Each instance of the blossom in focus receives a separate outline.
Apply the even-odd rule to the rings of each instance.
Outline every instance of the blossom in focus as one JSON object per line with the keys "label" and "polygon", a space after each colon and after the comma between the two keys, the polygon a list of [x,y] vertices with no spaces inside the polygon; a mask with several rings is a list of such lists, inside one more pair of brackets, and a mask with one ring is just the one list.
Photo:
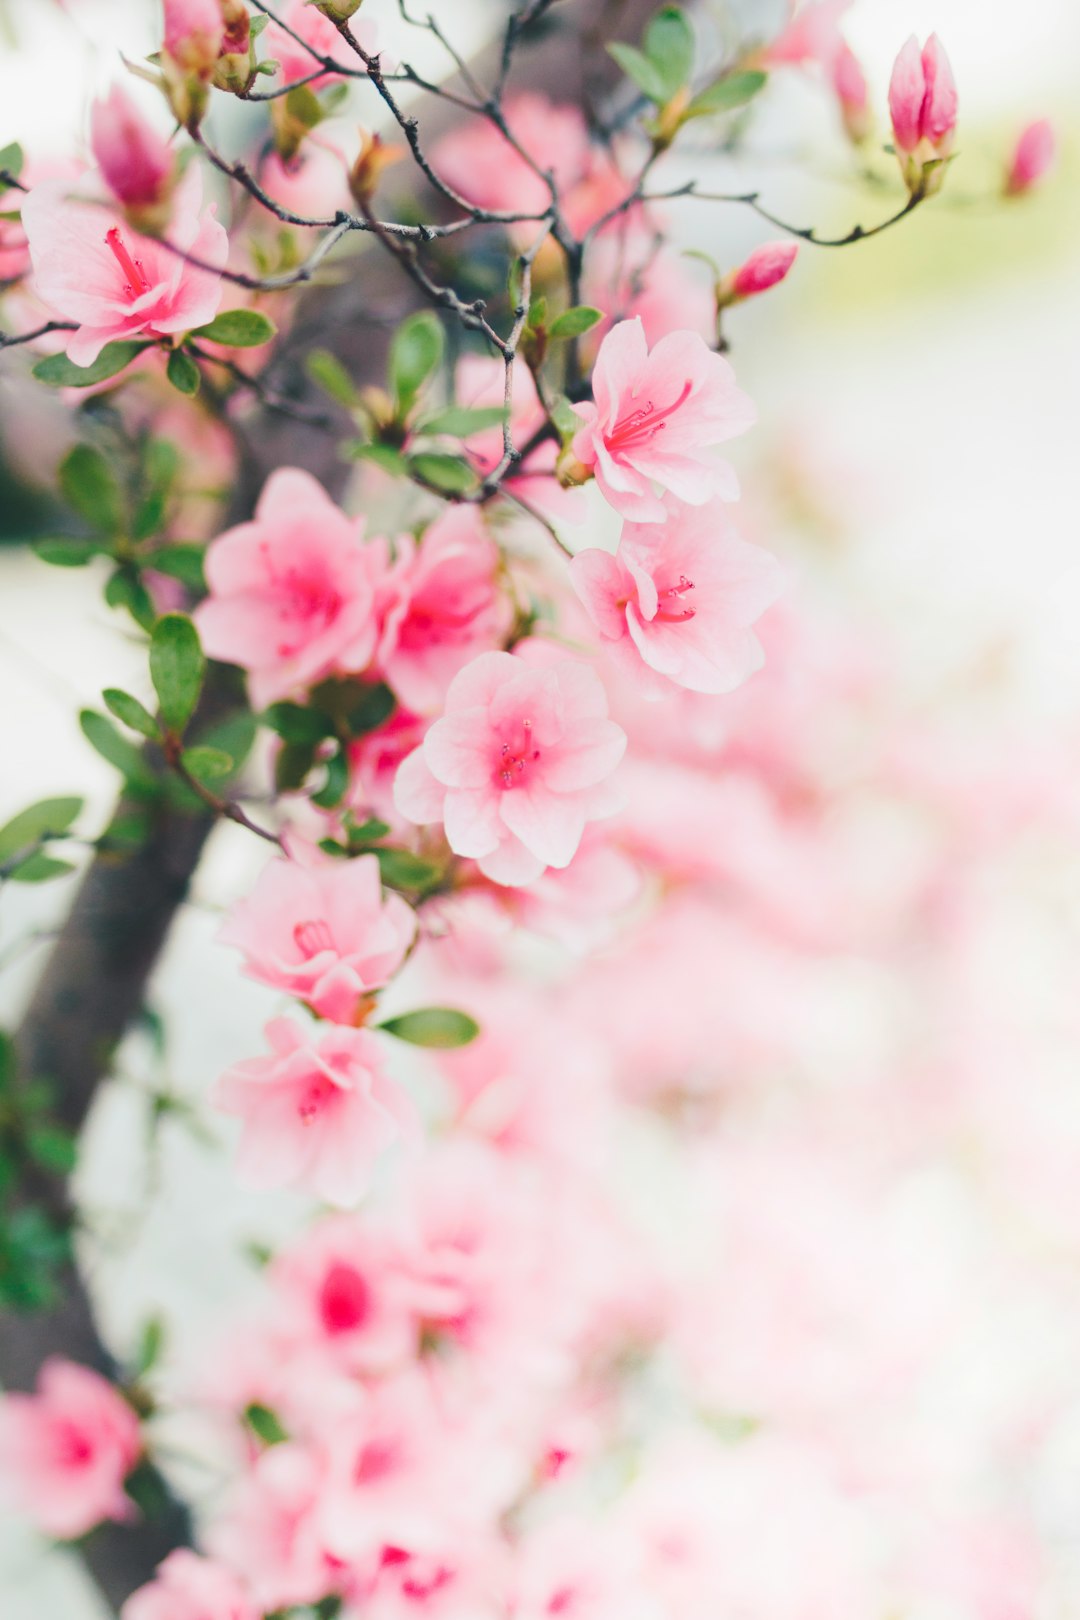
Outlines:
{"label": "blossom in focus", "polygon": [[250,977],[297,997],[323,1018],[345,1024],[352,1022],[365,997],[386,984],[403,962],[415,934],[415,914],[398,895],[382,893],[378,863],[374,855],[365,855],[344,863],[328,862],[311,866],[275,857],[264,868],[250,894],[235,905],[218,936],[221,943],[239,948],[245,956],[245,973]]}
{"label": "blossom in focus", "polygon": [[612,812],[616,806],[608,780],[625,751],[625,733],[607,718],[607,699],[596,673],[578,661],[560,658],[540,665],[501,651],[482,654],[456,676],[447,691],[444,715],[428,731],[423,742],[399,767],[394,796],[401,815],[415,823],[443,822],[447,841],[456,854],[476,859],[482,872],[494,882],[520,886],[536,879],[546,866],[566,867],[574,857],[587,822]]}
{"label": "blossom in focus", "polygon": [[159,1567],[154,1580],[141,1588],[128,1599],[121,1611],[121,1620],[258,1620],[254,1606],[237,1576],[223,1565],[184,1549],[178,1549],[168,1555]]}
{"label": "blossom in focus", "polygon": [[193,614],[207,655],[247,669],[252,702],[258,707],[303,691],[329,674],[363,670],[373,658],[378,632],[376,593],[386,548],[362,542],[363,520],[346,517],[312,476],[301,469],[285,468],[273,472],[259,497],[253,519],[222,534],[210,545],[205,562],[209,594]]}
{"label": "blossom in focus", "polygon": [[75,365],[90,366],[109,341],[143,336],[152,339],[184,333],[208,323],[217,314],[222,294],[220,275],[228,254],[228,235],[214,217],[215,204],[200,213],[202,185],[200,168],[192,164],[176,193],[169,238],[177,248],[216,268],[209,271],[197,267],[159,243],[139,234],[90,199],[72,194],[69,181],[49,179],[34,187],[23,201],[22,218],[32,258],[36,291],[56,317],[77,323],[77,330],[68,337],[67,355]]}
{"label": "blossom in focus", "polygon": [[719,296],[721,305],[728,305],[767,291],[786,278],[797,256],[798,245],[790,241],[769,242],[754,250],[740,266],[726,277],[720,285]]}
{"label": "blossom in focus", "polygon": [[1018,139],[1005,182],[1005,193],[1009,196],[1018,196],[1028,192],[1043,179],[1053,167],[1057,152],[1057,143],[1054,127],[1050,120],[1044,119],[1027,125]]}
{"label": "blossom in focus", "polygon": [[941,188],[944,172],[943,161],[951,154],[957,121],[958,99],[954,77],[947,55],[935,33],[920,52],[917,39],[912,35],[896,58],[889,87],[889,101],[895,148],[907,186],[913,194],[930,195]]}
{"label": "blossom in focus", "polygon": [[154,223],[168,198],[175,176],[175,153],[120,85],[114,85],[107,96],[96,100],[91,111],[91,146],[102,175],[114,195],[130,213]]}
{"label": "blossom in focus", "polygon": [[265,1028],[272,1054],[236,1063],[219,1078],[211,1096],[216,1107],[243,1120],[237,1163],[238,1176],[249,1187],[260,1189],[292,1185],[342,1207],[357,1202],[367,1189],[374,1161],[412,1125],[413,1112],[403,1092],[385,1075],[380,1044],[368,1031],[334,1027],[315,1040],[289,1018],[278,1018]]}
{"label": "blossom in focus", "polygon": [[[722,504],[691,508],[669,499],[665,523],[625,524],[616,554],[593,548],[579,552],[570,565],[573,584],[601,635],[605,649],[642,673],[641,665],[681,687],[714,694],[732,690],[763,664],[763,652],[751,626],[781,593],[783,572],[773,555],[740,539],[730,524]],[[653,681],[647,689],[663,690],[663,682]]]}
{"label": "blossom in focus", "polygon": [[55,1356],[43,1364],[34,1394],[7,1393],[0,1401],[0,1470],[5,1496],[45,1534],[66,1541],[83,1535],[104,1519],[128,1519],[135,1511],[123,1487],[141,1452],[139,1422],[133,1410],[109,1382],[88,1368]]}
{"label": "blossom in focus", "polygon": [[674,331],[649,350],[640,318],[617,323],[602,341],[593,372],[593,400],[574,407],[584,423],[572,441],[572,455],[593,474],[608,503],[626,519],[662,522],[667,512],[656,485],[692,505],[703,505],[714,496],[735,499],[739,489],[732,468],[709,457],[712,447],[747,430],[756,418],[753,405],[735,384],[733,367],[693,332]]}

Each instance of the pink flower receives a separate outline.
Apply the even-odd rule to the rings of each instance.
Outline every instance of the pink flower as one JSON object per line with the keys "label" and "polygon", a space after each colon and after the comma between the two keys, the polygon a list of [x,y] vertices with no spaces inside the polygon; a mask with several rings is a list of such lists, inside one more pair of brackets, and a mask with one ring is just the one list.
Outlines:
{"label": "pink flower", "polygon": [[[584,549],[571,562],[573,584],[609,650],[641,673],[641,663],[677,685],[696,691],[716,693],[731,691],[763,664],[762,648],[750,627],[782,591],[782,568],[769,553],[742,540],[731,527],[722,505],[694,508],[669,500],[665,524],[626,524],[615,556],[601,549]],[[652,690],[663,690],[663,682],[652,681]]]}
{"label": "pink flower", "polygon": [[378,631],[375,588],[385,561],[385,546],[363,544],[363,520],[346,517],[312,476],[300,469],[281,468],[270,476],[261,494],[252,521],[229,530],[210,545],[205,564],[210,594],[193,615],[208,655],[247,668],[252,701],[258,707],[303,691],[331,673],[362,671],[374,656]]}
{"label": "pink flower", "polygon": [[797,9],[792,5],[793,14],[786,26],[765,50],[761,58],[766,66],[785,65],[803,65],[812,61],[829,67],[843,43],[839,28],[839,20],[852,4],[852,0],[811,0]]}
{"label": "pink flower", "polygon": [[422,744],[400,766],[394,791],[398,809],[408,820],[419,824],[442,821],[451,850],[478,861],[480,870],[494,882],[515,885],[531,882],[548,866],[566,867],[574,857],[587,822],[616,808],[606,783],[625,750],[625,733],[607,718],[607,699],[596,673],[572,659],[557,659],[539,668],[510,653],[483,653],[455,677],[447,692],[444,716],[429,729]]}
{"label": "pink flower", "polygon": [[224,1566],[183,1549],[171,1553],[160,1565],[155,1579],[135,1592],[122,1607],[121,1620],[257,1620],[255,1609],[239,1579]]}
{"label": "pink flower", "polygon": [[641,521],[664,521],[666,508],[654,488],[658,484],[691,505],[703,505],[714,495],[735,499],[739,486],[728,464],[709,460],[708,451],[722,441],[745,431],[756,419],[752,404],[735,385],[733,368],[695,333],[680,330],[667,335],[649,352],[640,318],[614,325],[600,346],[593,374],[593,402],[574,407],[584,423],[572,442],[572,454],[593,473],[604,497],[624,517]]}
{"label": "pink flower", "polygon": [[837,96],[845,128],[850,139],[857,144],[865,140],[870,134],[873,123],[869,100],[869,89],[865,74],[860,63],[846,43],[842,43],[832,62],[831,69],[832,84]]}
{"label": "pink flower", "polygon": [[1020,135],[1012,159],[1005,185],[1006,196],[1016,196],[1026,193],[1042,180],[1052,168],[1056,158],[1057,145],[1054,127],[1049,120],[1043,119],[1027,126]]}
{"label": "pink flower", "polygon": [[952,148],[957,120],[958,100],[955,82],[947,56],[936,34],[931,36],[921,53],[915,36],[909,39],[897,57],[890,82],[889,101],[895,147],[908,188],[926,194],[941,188],[943,170],[937,167],[926,173],[926,165],[947,158]]}
{"label": "pink flower", "polygon": [[247,1186],[262,1189],[293,1184],[339,1206],[354,1203],[365,1193],[372,1167],[379,1154],[398,1140],[414,1116],[405,1096],[384,1074],[379,1043],[367,1030],[332,1028],[316,1042],[288,1018],[278,1018],[265,1028],[273,1054],[236,1063],[219,1078],[213,1093],[214,1105],[244,1121],[236,1169]]}
{"label": "pink flower", "polygon": [[113,193],[126,208],[136,211],[157,210],[167,199],[174,178],[175,156],[173,150],[119,85],[114,85],[107,96],[96,101],[91,111],[91,145],[102,175]]}
{"label": "pink flower", "polygon": [[[22,219],[29,243],[38,294],[54,314],[79,326],[67,341],[67,356],[77,365],[90,366],[110,340],[143,336],[152,339],[184,333],[210,322],[219,309],[222,289],[219,275],[195,267],[159,243],[141,235],[91,201],[72,194],[69,182],[48,179],[32,189],[23,202]],[[214,204],[200,215],[201,171],[193,164],[177,192],[170,239],[178,248],[220,269],[229,253],[227,233],[214,218]]]}
{"label": "pink flower", "polygon": [[386,1237],[361,1218],[341,1215],[322,1220],[296,1243],[275,1258],[271,1276],[290,1333],[300,1341],[325,1347],[342,1365],[362,1371],[383,1371],[395,1364],[403,1364],[416,1353],[416,1328],[405,1289],[393,1263],[394,1257]]}
{"label": "pink flower", "polygon": [[382,894],[378,861],[372,854],[342,863],[334,860],[307,867],[291,860],[273,859],[263,869],[250,895],[236,904],[218,936],[221,943],[240,949],[246,958],[244,970],[249,977],[299,998],[320,1016],[337,1023],[351,1023],[363,998],[386,984],[403,963],[415,933],[415,914],[399,896]]}
{"label": "pink flower", "polygon": [[454,675],[478,653],[494,647],[509,626],[509,605],[496,589],[500,553],[475,505],[450,507],[428,527],[418,546],[407,545],[404,568],[399,580],[400,602],[385,622],[379,660],[382,675],[402,702],[415,712],[432,714],[440,711],[447,686]]}
{"label": "pink flower", "polygon": [[346,803],[362,817],[372,815],[392,823],[398,820],[393,794],[397,770],[403,760],[422,740],[428,723],[400,706],[382,726],[353,741],[349,748],[349,772],[350,784]]}
{"label": "pink flower", "polygon": [[164,49],[183,72],[207,79],[212,73],[224,41],[225,23],[220,0],[164,0]]}
{"label": "pink flower", "polygon": [[322,1450],[293,1442],[268,1447],[257,1459],[223,1516],[211,1527],[210,1538],[215,1555],[242,1572],[253,1593],[259,1613],[314,1603],[340,1588],[345,1569],[327,1549],[318,1518],[327,1487],[327,1460]]}
{"label": "pink flower", "polygon": [[445,182],[474,205],[491,211],[539,215],[549,206],[550,193],[541,171],[552,171],[561,194],[586,177],[592,156],[586,123],[578,106],[554,104],[543,95],[526,92],[509,99],[505,111],[507,125],[519,146],[534,160],[532,164],[487,120],[476,119],[438,141],[432,151],[433,167]]}
{"label": "pink flower", "polygon": [[[683,257],[668,248],[657,248],[651,235],[643,230],[601,234],[588,251],[583,291],[584,301],[604,310],[619,320],[640,317],[649,346],[676,330],[691,330],[709,342],[716,334],[716,304],[708,279],[691,271]],[[599,324],[589,336],[590,343],[601,338],[610,325],[609,321]]]}
{"label": "pink flower", "polygon": [[[562,489],[555,477],[557,446],[549,440],[535,446],[504,481],[504,486],[510,494],[515,492],[540,509],[572,523],[580,501],[579,491]],[[503,407],[505,371],[501,358],[473,353],[459,361],[455,374],[455,396],[465,408]],[[514,444],[521,450],[546,420],[531,374],[523,363],[515,367],[510,421]],[[467,455],[481,476],[487,476],[500,461],[504,449],[500,425],[471,433],[464,442]]]}
{"label": "pink flower", "polygon": [[[286,0],[286,5],[274,7],[280,22],[271,20],[264,33],[265,57],[279,62],[281,71],[277,83],[290,84],[306,78],[318,69],[320,56],[350,68],[360,65],[347,49],[334,22],[307,0]],[[367,18],[354,18],[350,24],[351,31],[363,50],[372,56],[379,53],[379,31],[377,23]],[[339,76],[328,70],[312,80],[312,88],[317,91],[332,83]],[[306,48],[294,35],[298,35],[312,50]],[[384,59],[383,68],[389,68]]]}
{"label": "pink flower", "polygon": [[742,264],[725,279],[723,301],[728,303],[742,300],[765,292],[786,278],[797,256],[798,246],[793,241],[769,242],[754,250]]}
{"label": "pink flower", "polygon": [[55,1356],[46,1361],[38,1376],[36,1394],[8,1394],[0,1402],[0,1463],[6,1494],[46,1535],[65,1540],[82,1536],[102,1520],[131,1518],[134,1510],[122,1487],[142,1451],[137,1416],[109,1382],[90,1369]]}

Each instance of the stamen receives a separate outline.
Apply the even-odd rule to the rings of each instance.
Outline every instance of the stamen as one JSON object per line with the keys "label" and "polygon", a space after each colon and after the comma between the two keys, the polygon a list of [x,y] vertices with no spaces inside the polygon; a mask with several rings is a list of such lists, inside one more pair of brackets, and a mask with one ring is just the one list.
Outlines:
{"label": "stamen", "polygon": [[143,268],[141,262],[132,258],[117,227],[113,227],[106,234],[105,241],[127,278],[125,293],[130,297],[134,298],[149,292],[152,285]]}

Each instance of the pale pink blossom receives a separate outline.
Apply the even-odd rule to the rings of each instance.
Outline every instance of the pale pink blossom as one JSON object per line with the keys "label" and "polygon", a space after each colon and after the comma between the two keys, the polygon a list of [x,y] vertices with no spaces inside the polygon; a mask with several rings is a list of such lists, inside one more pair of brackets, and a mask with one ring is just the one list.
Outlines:
{"label": "pale pink blossom", "polygon": [[767,66],[815,63],[829,66],[844,42],[839,30],[840,18],[851,8],[852,0],[808,0],[802,5],[792,0],[791,15],[783,30],[766,48],[762,55],[763,63]]}
{"label": "pale pink blossom", "polygon": [[344,152],[321,137],[317,131],[307,137],[296,154],[286,160],[275,150],[266,154],[258,171],[259,182],[264,192],[278,205],[302,216],[333,215],[348,202],[347,168]]}
{"label": "pale pink blossom", "polygon": [[[538,509],[572,523],[580,514],[579,492],[562,488],[554,478],[558,448],[549,438],[529,451],[502,483],[509,493],[518,493]],[[470,353],[459,362],[455,374],[455,397],[462,406],[473,409],[504,406],[505,366],[499,357]],[[514,444],[522,450],[546,420],[531,373],[523,363],[515,365],[510,423]],[[497,425],[470,433],[463,442],[467,455],[481,477],[487,475],[499,464],[503,453],[502,427]]]}
{"label": "pale pink blossom", "polygon": [[870,134],[873,124],[867,79],[861,64],[845,42],[832,60],[831,71],[832,84],[837,96],[844,125],[850,139],[857,144],[865,140]]}
{"label": "pale pink blossom", "polygon": [[574,407],[584,423],[572,442],[572,453],[586,469],[592,470],[605,500],[626,518],[662,522],[666,511],[656,485],[692,505],[704,505],[714,494],[733,500],[739,489],[731,466],[710,458],[709,451],[722,441],[748,430],[756,416],[750,400],[736,387],[732,367],[694,332],[672,332],[649,350],[640,318],[616,324],[601,343],[593,373],[593,400]]}
{"label": "pale pink blossom", "polygon": [[1026,193],[1043,180],[1053,167],[1057,153],[1057,141],[1054,126],[1047,118],[1028,125],[1022,132],[1017,142],[1006,179],[1005,190],[1007,195],[1014,196]]}
{"label": "pale pink blossom", "polygon": [[542,171],[552,171],[560,194],[586,177],[592,157],[585,117],[576,105],[557,105],[541,94],[525,92],[508,99],[505,109],[506,122],[517,144],[510,143],[489,120],[475,119],[437,141],[430,153],[435,171],[456,191],[474,205],[491,211],[541,215],[550,203],[550,193]]}
{"label": "pale pink blossom", "polygon": [[742,300],[767,291],[786,278],[798,254],[798,244],[790,241],[780,241],[763,244],[752,252],[742,264],[726,278],[724,285],[725,302]]}
{"label": "pale pink blossom", "polygon": [[159,1567],[154,1580],[134,1593],[123,1606],[120,1620],[258,1620],[254,1606],[245,1588],[235,1574],[223,1565],[184,1549],[178,1549],[170,1554]]}
{"label": "pale pink blossom", "polygon": [[363,520],[348,518],[309,473],[286,467],[271,474],[259,498],[253,520],[227,531],[210,545],[205,563],[209,594],[193,615],[208,655],[247,668],[252,701],[258,707],[301,692],[328,675],[365,669],[374,655],[378,634],[376,587],[385,569],[385,545],[363,543]]}
{"label": "pale pink blossom", "polygon": [[352,1022],[365,997],[386,984],[402,965],[415,934],[415,913],[397,894],[383,895],[378,861],[372,854],[344,862],[321,860],[313,866],[276,858],[266,864],[250,894],[235,905],[218,935],[220,943],[238,948],[245,956],[244,972],[250,977],[299,998],[321,1017],[344,1025]]}
{"label": "pale pink blossom", "polygon": [[238,1175],[245,1184],[258,1190],[293,1184],[339,1206],[356,1203],[366,1190],[375,1161],[411,1127],[413,1114],[405,1094],[385,1074],[379,1041],[366,1030],[334,1027],[316,1038],[287,1018],[278,1018],[265,1028],[272,1055],[241,1061],[222,1074],[213,1091],[214,1106],[243,1120],[237,1163]]}
{"label": "pale pink blossom", "polygon": [[209,79],[224,42],[225,24],[221,0],[164,0],[164,49],[183,72]]}
{"label": "pale pink blossom", "polygon": [[538,666],[507,652],[483,653],[455,677],[447,692],[444,716],[429,729],[421,746],[400,766],[394,793],[399,811],[416,823],[442,822],[451,850],[478,861],[481,871],[495,882],[516,885],[533,881],[547,866],[566,867],[574,857],[587,822],[614,809],[609,780],[625,749],[625,734],[607,718],[607,700],[596,673],[578,661],[560,658]]}
{"label": "pale pink blossom", "polygon": [[675,331],[690,330],[709,342],[716,334],[716,303],[708,278],[693,271],[684,257],[669,248],[657,247],[653,236],[644,230],[603,233],[588,249],[583,287],[583,301],[603,310],[606,318],[588,336],[588,342],[599,341],[614,321],[640,317],[649,346]]}
{"label": "pale pink blossom", "polygon": [[[287,0],[274,8],[279,21],[271,20],[262,36],[265,47],[264,56],[280,63],[279,84],[292,84],[318,71],[320,56],[351,70],[358,62],[345,44],[333,21],[307,0]],[[350,29],[361,48],[371,55],[379,54],[379,26],[373,19],[357,16],[350,21]],[[311,80],[312,88],[317,91],[332,83],[339,75],[329,70]],[[392,70],[389,60],[384,57],[381,62],[384,70]]]}
{"label": "pale pink blossom", "polygon": [[[668,498],[665,523],[625,523],[616,554],[592,548],[579,552],[570,565],[573,583],[609,652],[640,670],[642,665],[669,681],[695,691],[718,693],[732,690],[763,664],[763,651],[751,627],[781,592],[784,574],[773,555],[740,539],[721,504],[690,508]],[[646,688],[655,692],[664,685],[653,680]]]}
{"label": "pale pink blossom", "polygon": [[324,1219],[276,1258],[270,1275],[289,1335],[302,1343],[321,1344],[341,1366],[368,1372],[405,1364],[416,1351],[417,1330],[406,1287],[396,1266],[394,1246],[385,1233],[370,1222],[351,1216],[337,1216]]}
{"label": "pale pink blossom", "polygon": [[347,1585],[348,1570],[329,1550],[319,1522],[328,1481],[328,1461],[322,1448],[298,1443],[281,1443],[265,1450],[245,1477],[222,1516],[212,1525],[208,1539],[215,1556],[241,1573],[250,1588],[260,1614],[268,1610],[314,1603]]}
{"label": "pale pink blossom", "polygon": [[373,815],[392,824],[400,821],[394,802],[394,782],[399,765],[422,741],[428,721],[399,706],[383,725],[355,740],[349,746],[349,788],[345,802],[362,818]]}
{"label": "pale pink blossom", "polygon": [[175,153],[120,85],[114,85],[107,96],[96,100],[91,111],[91,146],[102,175],[114,195],[127,209],[137,212],[158,209],[167,199],[172,186],[176,166]]}
{"label": "pale pink blossom", "polygon": [[[142,337],[153,339],[182,334],[208,323],[217,314],[223,292],[218,270],[224,267],[228,252],[227,233],[214,217],[215,204],[200,213],[202,181],[198,164],[192,164],[176,193],[168,238],[182,253],[171,252],[160,243],[143,236],[86,197],[73,194],[70,182],[49,179],[34,187],[23,201],[22,220],[30,246],[36,292],[57,317],[78,323],[67,342],[67,355],[76,365],[89,366],[111,340]],[[188,262],[182,252],[215,267],[211,272]]]}
{"label": "pale pink blossom", "polygon": [[45,1534],[65,1541],[81,1536],[105,1519],[125,1520],[133,1516],[134,1506],[124,1492],[124,1481],[137,1462],[141,1449],[139,1422],[133,1410],[109,1382],[91,1369],[56,1356],[43,1364],[34,1394],[11,1393],[0,1398],[0,1472],[5,1496]]}
{"label": "pale pink blossom", "polygon": [[952,149],[957,121],[958,101],[956,86],[950,63],[938,37],[934,33],[921,51],[913,35],[901,50],[894,65],[889,88],[889,101],[894,143],[905,180],[911,190],[934,191],[940,187],[943,170],[938,167],[927,171],[927,164],[937,164],[948,157]]}

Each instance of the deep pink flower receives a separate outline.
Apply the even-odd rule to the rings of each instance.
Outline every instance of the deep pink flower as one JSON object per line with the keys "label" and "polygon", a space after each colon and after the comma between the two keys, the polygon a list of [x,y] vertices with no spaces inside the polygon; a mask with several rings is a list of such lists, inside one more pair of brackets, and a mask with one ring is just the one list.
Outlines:
{"label": "deep pink flower", "polygon": [[395,787],[396,804],[407,820],[419,823],[442,821],[451,850],[477,860],[481,870],[494,882],[517,885],[533,881],[547,866],[564,867],[572,860],[587,822],[615,808],[607,781],[625,751],[625,733],[607,718],[607,699],[596,673],[580,662],[560,658],[540,667],[505,652],[483,653],[455,677],[447,692],[444,716],[429,729],[422,744],[401,765]]}
{"label": "deep pink flower", "polygon": [[1057,142],[1053,124],[1047,118],[1028,125],[1020,135],[1013,155],[1005,185],[1006,194],[1010,196],[1020,195],[1030,190],[1044,178],[1054,165],[1057,151]]}
{"label": "deep pink flower", "polygon": [[288,1334],[303,1344],[322,1346],[342,1365],[364,1371],[384,1371],[395,1364],[404,1365],[416,1350],[417,1332],[407,1293],[394,1262],[394,1253],[384,1234],[362,1217],[341,1215],[321,1220],[274,1260],[271,1276]]}
{"label": "deep pink flower", "polygon": [[[731,691],[763,664],[763,652],[751,626],[779,595],[783,581],[782,569],[770,553],[743,541],[734,531],[721,504],[695,509],[670,500],[664,524],[625,524],[616,554],[597,549],[580,551],[571,564],[573,583],[610,652],[643,675],[642,664],[675,684],[696,691],[716,693]],[[663,682],[652,681],[651,690],[663,690]]]}
{"label": "deep pink flower", "polygon": [[166,52],[183,72],[207,79],[212,73],[224,41],[225,24],[221,0],[164,0],[164,30],[163,43]]}
{"label": "deep pink flower", "polygon": [[[220,275],[194,266],[86,198],[73,194],[69,181],[47,180],[32,189],[23,202],[22,219],[29,243],[37,293],[56,316],[79,324],[67,343],[67,356],[77,365],[90,366],[108,342],[121,338],[174,336],[206,324],[217,314],[222,294]],[[199,214],[202,189],[201,170],[193,163],[176,194],[169,240],[178,248],[217,268],[224,267],[228,251],[228,235],[214,217],[214,204]]]}
{"label": "deep pink flower", "polygon": [[727,301],[742,300],[767,291],[787,277],[797,255],[798,244],[790,241],[767,242],[755,250],[726,280]]}
{"label": "deep pink flower", "polygon": [[35,1394],[9,1394],[0,1399],[0,1467],[6,1496],[46,1534],[62,1540],[80,1537],[104,1519],[128,1519],[135,1512],[122,1487],[142,1451],[138,1420],[133,1410],[109,1382],[88,1368],[58,1357],[47,1359],[39,1374]]}
{"label": "deep pink flower", "polygon": [[510,624],[509,604],[498,592],[499,551],[478,509],[470,504],[447,508],[427,529],[418,545],[402,542],[404,565],[398,578],[399,600],[384,621],[379,657],[380,672],[402,702],[416,713],[438,714],[450,679],[479,652],[493,648]]}
{"label": "deep pink flower", "polygon": [[912,36],[899,53],[893,69],[889,90],[889,101],[895,147],[905,180],[911,190],[936,191],[942,182],[943,168],[934,168],[927,174],[926,165],[947,158],[952,149],[957,121],[958,99],[955,81],[947,55],[936,34],[931,35],[921,53],[916,38]]}
{"label": "deep pink flower", "polygon": [[702,505],[715,495],[735,499],[739,486],[729,465],[708,458],[711,447],[750,428],[756,416],[750,400],[735,386],[733,367],[694,333],[679,330],[660,340],[650,353],[640,318],[616,324],[601,343],[593,373],[593,402],[574,407],[584,424],[573,440],[572,453],[594,476],[606,500],[625,517],[640,521],[663,521],[666,508],[654,489],[657,484],[691,505]]}
{"label": "deep pink flower", "polygon": [[175,174],[175,153],[120,85],[114,85],[107,96],[95,101],[91,111],[91,147],[104,179],[115,196],[129,210],[140,212],[158,210],[168,197]]}
{"label": "deep pink flower", "polygon": [[253,1189],[295,1185],[339,1206],[356,1202],[366,1191],[374,1161],[412,1124],[413,1114],[405,1094],[384,1075],[381,1045],[369,1031],[334,1027],[316,1039],[285,1017],[269,1023],[265,1032],[274,1053],[236,1063],[220,1077],[213,1091],[213,1103],[224,1112],[240,1117],[244,1125],[236,1164],[241,1180]]}
{"label": "deep pink flower", "polygon": [[253,520],[229,530],[210,545],[205,564],[210,594],[193,615],[208,655],[247,668],[253,704],[259,707],[304,690],[332,673],[362,671],[374,656],[378,633],[376,589],[387,559],[384,544],[363,544],[363,520],[346,517],[310,473],[287,467],[272,473],[259,498]]}
{"label": "deep pink flower", "polygon": [[224,1566],[185,1549],[179,1549],[171,1553],[160,1565],[154,1580],[134,1593],[121,1609],[121,1620],[258,1620],[254,1606],[237,1576]]}
{"label": "deep pink flower", "polygon": [[351,1023],[363,998],[386,984],[402,964],[415,934],[415,913],[398,895],[382,893],[378,861],[372,854],[343,863],[326,861],[314,866],[274,858],[264,868],[250,895],[236,904],[218,936],[221,943],[239,948],[245,957],[246,975],[301,999],[322,1017],[338,1023]]}

